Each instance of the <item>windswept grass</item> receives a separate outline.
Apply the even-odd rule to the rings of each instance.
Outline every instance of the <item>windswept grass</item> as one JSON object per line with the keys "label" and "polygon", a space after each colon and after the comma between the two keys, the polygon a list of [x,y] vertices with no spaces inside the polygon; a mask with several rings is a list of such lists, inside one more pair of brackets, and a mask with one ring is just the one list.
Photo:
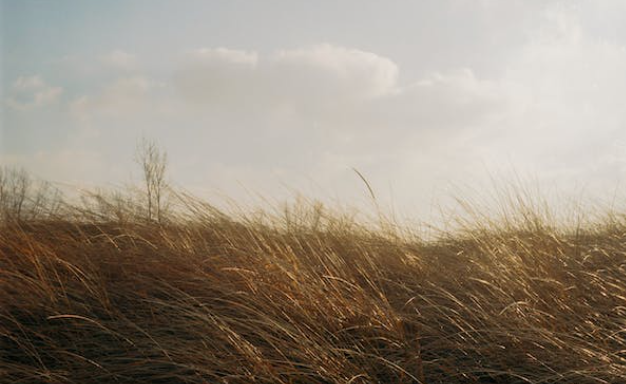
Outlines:
{"label": "windswept grass", "polygon": [[626,383],[626,222],[620,217],[566,231],[525,208],[504,222],[479,217],[456,232],[442,234],[435,240],[423,241],[406,230],[374,230],[349,218],[329,213],[320,206],[304,207],[261,219],[232,218],[206,204],[182,195],[166,221],[155,223],[142,219],[141,208],[115,195],[88,196],[91,205],[57,208],[54,214],[21,220],[5,220],[0,230],[0,382],[7,383],[530,383]]}

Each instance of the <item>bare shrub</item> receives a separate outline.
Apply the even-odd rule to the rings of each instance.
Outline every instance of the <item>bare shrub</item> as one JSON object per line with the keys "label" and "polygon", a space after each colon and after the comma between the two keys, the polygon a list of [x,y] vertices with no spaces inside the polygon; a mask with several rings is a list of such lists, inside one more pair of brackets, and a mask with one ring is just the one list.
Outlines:
{"label": "bare shrub", "polygon": [[165,208],[165,195],[167,188],[167,183],[165,178],[167,165],[167,154],[157,146],[155,142],[143,138],[137,147],[136,160],[141,167],[143,177],[146,196],[147,210],[147,217],[149,221],[155,221],[160,222],[163,220]]}
{"label": "bare shrub", "polygon": [[49,182],[33,179],[24,169],[4,166],[0,167],[0,219],[3,221],[18,221],[27,220],[46,219],[58,214],[62,203],[62,195],[59,190],[50,184]]}

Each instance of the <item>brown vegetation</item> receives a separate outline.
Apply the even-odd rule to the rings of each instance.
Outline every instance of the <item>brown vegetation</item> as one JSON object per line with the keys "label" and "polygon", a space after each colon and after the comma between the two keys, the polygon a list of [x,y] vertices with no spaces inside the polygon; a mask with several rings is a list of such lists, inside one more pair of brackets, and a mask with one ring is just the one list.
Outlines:
{"label": "brown vegetation", "polygon": [[155,222],[160,210],[145,213],[145,203],[134,204],[132,198],[100,194],[87,196],[79,206],[67,204],[17,221],[7,214],[0,228],[0,383],[553,383],[626,383],[626,222],[618,218],[568,233],[526,212],[507,223],[478,220],[474,225],[427,242],[387,225],[385,231],[374,230],[345,217],[329,214],[319,205],[261,219],[231,218],[205,203],[172,192],[173,210]]}

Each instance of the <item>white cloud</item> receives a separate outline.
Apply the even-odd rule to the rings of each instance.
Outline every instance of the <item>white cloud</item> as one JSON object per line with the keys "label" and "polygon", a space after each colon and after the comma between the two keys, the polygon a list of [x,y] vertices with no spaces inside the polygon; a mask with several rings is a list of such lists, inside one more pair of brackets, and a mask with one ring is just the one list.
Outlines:
{"label": "white cloud", "polygon": [[211,115],[221,114],[222,125],[242,125],[243,116],[252,116],[257,134],[262,134],[261,127],[280,132],[299,132],[300,137],[308,137],[308,151],[337,147],[355,153],[366,152],[374,156],[396,145],[405,148],[427,137],[444,134],[479,125],[499,114],[507,102],[506,95],[497,82],[479,79],[469,68],[430,74],[415,82],[403,84],[399,82],[399,67],[391,59],[369,52],[325,44],[302,48],[279,51],[263,55],[254,52],[204,49],[193,53],[174,78],[174,84],[186,100],[198,106],[198,111]]}
{"label": "white cloud", "polygon": [[362,113],[376,127],[380,129],[399,127],[414,133],[436,132],[449,135],[451,128],[454,133],[471,127],[475,127],[496,115],[500,115],[508,103],[501,85],[496,82],[480,79],[469,69],[460,69],[441,73],[433,73],[414,83],[409,84],[400,88],[395,92],[364,108]]}
{"label": "white cloud", "polygon": [[13,84],[13,89],[17,91],[31,91],[40,89],[45,87],[45,84],[39,75],[34,75],[32,76],[21,76],[17,78]]}
{"label": "white cloud", "polygon": [[187,103],[181,103],[176,94],[160,94],[159,89],[166,88],[167,82],[157,81],[141,75],[120,78],[96,92],[75,98],[70,107],[73,116],[83,121],[114,117],[125,118],[167,110],[181,120],[208,117],[211,122],[226,126],[236,126],[254,121],[255,129],[287,130],[301,132],[319,130],[325,132],[312,145],[328,145],[320,142],[342,138],[354,144],[352,151],[371,151],[368,145],[382,145],[381,150],[388,149],[384,144],[407,142],[407,137],[412,138],[476,126],[500,113],[506,101],[505,94],[497,82],[480,79],[469,69],[433,73],[415,82],[403,84],[398,82],[399,68],[391,59],[369,52],[325,44],[279,51],[263,55],[256,52],[222,48],[194,50],[186,54],[182,65],[172,78],[174,87]]}
{"label": "white cloud", "polygon": [[84,122],[90,121],[100,118],[122,118],[131,116],[135,116],[142,113],[150,113],[149,107],[154,96],[151,92],[163,86],[163,84],[143,76],[138,75],[136,76],[124,77],[116,79],[113,83],[102,88],[100,92],[95,94],[82,96],[75,99],[70,103],[70,113],[76,118]]}
{"label": "white cloud", "polygon": [[268,72],[278,87],[286,87],[285,91],[292,94],[306,93],[321,98],[330,98],[336,101],[354,101],[382,96],[391,92],[397,84],[398,66],[391,60],[373,53],[326,44],[322,44],[308,48],[279,51],[268,60]]}
{"label": "white cloud", "polygon": [[63,88],[49,85],[38,75],[20,76],[14,82],[10,90],[9,95],[5,100],[6,105],[13,109],[23,111],[46,106],[56,103],[63,92]]}
{"label": "white cloud", "polygon": [[[497,71],[483,71],[459,65],[420,75],[412,81],[400,76],[400,63],[373,52],[327,44],[266,52],[207,47],[187,52],[170,78],[152,79],[148,75],[126,76],[74,99],[70,108],[79,125],[90,125],[103,132],[113,125],[138,135],[147,127],[160,126],[161,141],[191,166],[180,168],[181,175],[194,172],[194,185],[217,180],[227,186],[229,178],[251,179],[251,188],[262,184],[270,190],[269,176],[279,174],[287,184],[303,174],[341,191],[351,190],[350,166],[362,170],[377,189],[396,183],[400,205],[417,197],[429,204],[428,193],[448,181],[472,183],[483,170],[511,165],[523,173],[537,174],[545,181],[603,178],[605,184],[624,175],[624,157],[612,147],[615,142],[626,142],[626,112],[622,106],[626,96],[626,51],[623,41],[607,38],[585,26],[585,6],[568,7],[554,3],[534,23],[525,38],[507,52]],[[39,77],[16,80],[15,91],[49,88]],[[503,12],[498,2],[484,2],[490,7]],[[196,176],[206,169],[206,178]]]}
{"label": "white cloud", "polygon": [[202,48],[188,53],[185,57],[183,68],[176,74],[175,82],[181,93],[188,101],[202,103],[212,100],[236,102],[241,103],[247,93],[252,92],[254,87],[253,81],[258,58],[256,52],[218,48],[214,49]]}
{"label": "white cloud", "polygon": [[[434,73],[412,83],[403,84],[398,81],[399,68],[391,59],[369,52],[324,44],[315,46],[265,54],[221,48],[196,50],[186,54],[184,64],[174,76],[172,83],[187,103],[181,101],[175,94],[159,93],[162,84],[144,76],[124,77],[94,93],[72,101],[71,110],[79,125],[109,132],[117,126],[129,126],[137,135],[147,127],[170,125],[188,130],[196,142],[222,142],[201,161],[209,162],[218,161],[224,165],[264,172],[262,167],[286,168],[289,175],[303,173],[330,180],[359,164],[399,166],[393,162],[405,161],[417,150],[423,151],[426,146],[436,146],[439,138],[483,125],[495,119],[505,108],[507,101],[499,84],[478,78],[470,69]],[[339,159],[344,162],[331,167],[318,159]],[[252,165],[241,165],[252,160]],[[261,155],[261,161],[252,159]]]}
{"label": "white cloud", "polygon": [[186,64],[176,75],[175,81],[182,94],[190,100],[201,103],[231,103],[234,108],[245,108],[252,105],[274,106],[287,105],[291,108],[316,110],[334,105],[357,102],[369,98],[381,96],[393,90],[396,83],[398,68],[391,60],[368,52],[323,44],[306,48],[280,51],[273,54],[261,56],[255,52],[228,50],[223,48],[213,49],[201,49],[188,56]]}
{"label": "white cloud", "polygon": [[120,50],[115,50],[100,56],[100,62],[104,65],[110,68],[118,70],[127,71],[132,71],[138,69],[138,59],[136,55]]}
{"label": "white cloud", "polygon": [[251,67],[255,67],[258,61],[258,56],[256,52],[250,52],[241,50],[229,49],[221,47],[215,49],[207,48],[201,48],[191,51],[189,56],[204,63],[221,62],[247,66]]}

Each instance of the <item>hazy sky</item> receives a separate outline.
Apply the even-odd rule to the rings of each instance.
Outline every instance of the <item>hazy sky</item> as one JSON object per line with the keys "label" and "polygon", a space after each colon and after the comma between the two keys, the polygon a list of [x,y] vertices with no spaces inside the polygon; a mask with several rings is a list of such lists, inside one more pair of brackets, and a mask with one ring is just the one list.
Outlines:
{"label": "hazy sky", "polygon": [[241,199],[251,190],[279,200],[295,190],[324,199],[333,197],[348,203],[367,200],[366,190],[351,168],[360,169],[384,203],[391,201],[402,212],[426,213],[434,201],[454,185],[480,186],[491,174],[507,180],[513,172],[532,177],[544,187],[608,197],[626,177],[626,2],[618,0],[591,1],[475,0],[389,1],[344,0],[326,1],[158,1],[55,1],[1,0],[1,93],[0,163],[22,166],[44,179],[76,185],[123,183],[139,179],[132,157],[139,137],[154,138],[170,154],[170,180],[197,192],[220,191]]}

